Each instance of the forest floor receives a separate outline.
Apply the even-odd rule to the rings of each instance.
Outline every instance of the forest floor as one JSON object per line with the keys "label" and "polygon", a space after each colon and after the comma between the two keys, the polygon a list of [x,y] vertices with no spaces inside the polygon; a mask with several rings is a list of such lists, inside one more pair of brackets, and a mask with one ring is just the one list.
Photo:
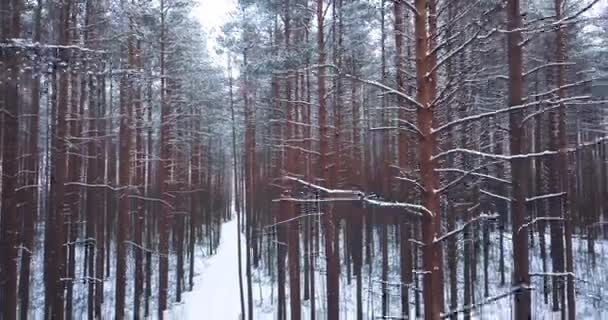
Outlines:
{"label": "forest floor", "polygon": [[[233,320],[239,319],[240,311],[238,276],[237,229],[236,218],[222,225],[220,245],[214,255],[204,257],[197,264],[193,291],[185,293],[183,303],[172,306],[170,319],[210,319]],[[605,295],[606,274],[590,273],[588,256],[579,253],[575,266],[582,281],[577,281],[578,316],[587,319],[604,319],[606,306],[601,297]],[[254,309],[254,318],[263,320],[276,318],[276,284],[262,267],[252,270]],[[364,317],[375,318],[381,313],[380,282],[380,259],[373,259],[373,270],[364,267]],[[491,303],[473,313],[473,319],[511,319],[512,302],[510,297]],[[355,289],[354,278],[350,285],[342,272],[341,287],[341,319],[355,319]],[[539,319],[558,319],[560,314],[551,312],[549,306],[542,303],[542,280],[534,279],[535,292],[533,302],[533,308]],[[506,285],[499,285],[498,274],[497,247],[490,250],[490,295],[499,294],[509,289],[508,280]],[[317,261],[317,274],[315,278],[317,283],[317,315],[320,319],[324,318],[324,298],[325,282],[322,263]],[[394,283],[399,281],[398,272],[398,250],[389,245],[389,282]],[[399,314],[398,289],[390,286],[390,313],[394,315]],[[596,248],[599,259],[598,266],[604,265],[608,247],[602,240]],[[538,253],[534,249],[531,253],[531,271],[542,272],[542,267]],[[483,301],[482,279],[484,278],[480,269],[477,275],[476,301]],[[309,301],[302,301],[302,319],[310,318],[310,308]],[[574,238],[575,251],[582,253],[585,249],[585,241]],[[510,241],[504,237],[506,258],[511,255]],[[491,241],[495,243],[498,239],[496,232],[491,235]],[[242,244],[243,263],[244,263],[245,248],[243,240]],[[510,267],[507,263],[506,270],[507,278],[510,273]],[[245,270],[243,264],[243,279],[245,284]],[[287,279],[286,287],[290,286]],[[415,316],[413,309],[411,316]]]}
{"label": "forest floor", "polygon": [[[195,274],[193,291],[184,293],[183,303],[172,307],[171,319],[219,319],[234,320],[239,319],[240,311],[238,275],[237,234],[237,221],[233,219],[222,226],[220,244],[215,255],[206,258],[202,263],[202,268]],[[245,253],[245,246],[242,242],[242,252]]]}

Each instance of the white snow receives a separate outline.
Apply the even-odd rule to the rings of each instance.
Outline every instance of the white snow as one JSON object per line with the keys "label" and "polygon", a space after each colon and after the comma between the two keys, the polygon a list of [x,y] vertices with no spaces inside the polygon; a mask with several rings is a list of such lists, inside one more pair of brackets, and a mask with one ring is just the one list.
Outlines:
{"label": "white snow", "polygon": [[[199,274],[195,275],[193,291],[184,293],[182,304],[176,305],[171,310],[171,319],[239,319],[240,309],[238,275],[237,236],[237,221],[233,219],[222,226],[221,238],[217,253],[204,260],[202,270]],[[242,239],[242,248],[245,253],[244,239]]]}
{"label": "white snow", "polygon": [[[182,304],[173,304],[167,318],[172,319],[206,319],[233,320],[240,319],[240,307],[238,278],[237,227],[236,218],[222,225],[220,244],[215,255],[198,258],[193,291],[184,294]],[[597,268],[589,268],[589,257],[585,254],[586,242],[575,236],[573,240],[576,253],[575,272],[577,280],[577,315],[586,319],[606,319],[605,304],[601,298],[606,294],[604,285],[607,281],[605,274],[591,271],[601,269],[606,262],[605,253],[608,247],[604,241],[598,240],[595,249],[598,254]],[[475,296],[475,301],[488,303],[472,312],[472,319],[483,319],[490,316],[495,319],[512,319],[512,298],[507,296],[498,300],[491,297],[502,296],[512,290],[509,279],[503,286],[498,281],[498,235],[494,230],[489,237],[494,245],[490,249],[489,297],[484,297],[482,288],[483,274],[481,269],[482,257],[479,257]],[[262,259],[260,267],[252,270],[252,289],[255,319],[266,320],[276,319],[277,303],[276,282],[265,271],[267,261]],[[368,265],[363,267],[363,313],[365,318],[373,319],[381,313],[380,275],[381,259],[373,258],[371,270]],[[559,319],[559,313],[553,313],[549,311],[550,306],[542,303],[542,275],[552,275],[552,273],[543,271],[537,245],[530,252],[530,271],[534,276],[531,283],[533,290],[533,309],[540,319]],[[399,299],[399,287],[398,249],[395,244],[393,240],[389,244],[389,312],[392,317],[400,314]],[[354,319],[356,310],[355,297],[355,280],[347,284],[345,270],[341,269],[340,319]],[[317,285],[316,299],[317,303],[316,312],[318,319],[325,319],[325,301],[324,251],[322,247],[318,251],[319,257],[316,262],[315,281]],[[507,233],[503,238],[506,260],[505,271],[508,280],[511,270],[510,259],[512,254],[510,238]],[[302,301],[302,319],[310,318],[310,301]],[[243,258],[243,283],[246,281],[244,263],[245,247],[244,236],[241,243]],[[373,236],[378,244],[380,234],[375,229]],[[289,290],[287,290],[287,315],[289,319]],[[389,235],[393,235],[395,230],[389,226]],[[286,279],[285,287],[289,289],[289,279]],[[545,238],[546,244],[550,241],[548,233]],[[462,306],[462,297],[459,296],[459,306]],[[460,247],[463,240],[458,233]],[[458,275],[462,274],[460,262]],[[414,316],[413,306],[409,315]]]}

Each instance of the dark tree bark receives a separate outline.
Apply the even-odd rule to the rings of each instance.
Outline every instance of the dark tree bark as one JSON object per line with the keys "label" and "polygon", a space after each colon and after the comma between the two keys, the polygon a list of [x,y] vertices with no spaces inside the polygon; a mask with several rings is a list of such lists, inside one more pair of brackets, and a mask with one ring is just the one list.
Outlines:
{"label": "dark tree bark", "polygon": [[[6,80],[2,85],[5,97],[0,125],[2,129],[2,212],[0,228],[0,249],[4,256],[0,264],[0,304],[4,306],[1,312],[4,319],[15,319],[17,314],[17,280],[18,276],[17,269],[19,238],[19,220],[17,208],[17,195],[15,191],[17,185],[18,163],[18,142],[13,133],[18,132],[19,98],[19,75],[20,71],[18,50],[1,50],[0,61],[6,61],[7,65],[2,67],[4,72],[2,77]],[[0,9],[9,9],[1,14],[0,18],[7,19],[2,23],[5,30],[0,34],[0,38],[19,38],[21,34],[21,16],[22,2],[18,0],[13,0],[9,3],[4,3]]]}
{"label": "dark tree bark", "polygon": [[[576,302],[574,282],[573,252],[572,235],[573,231],[572,222],[572,215],[569,206],[568,194],[561,197],[561,206],[560,210],[564,218],[565,254],[565,267],[568,274],[566,286],[567,312],[567,319],[572,320],[576,319]],[[568,178],[569,169],[568,162],[568,156],[566,152],[568,145],[566,129],[566,115],[565,104],[561,103],[558,110],[558,113],[554,115],[553,123],[557,123],[556,134],[552,137],[558,142],[556,147],[560,150],[558,157],[556,169],[559,170],[551,175],[559,175],[559,186],[560,192],[569,193]],[[558,69],[558,94],[559,98],[565,98],[566,92],[563,87],[566,85],[566,70],[563,63],[566,62],[566,45],[567,30],[564,25],[559,25],[556,32],[557,43],[556,60],[559,64]],[[562,11],[563,5],[563,0],[555,0],[555,16],[557,21],[561,21],[563,15]]]}
{"label": "dark tree bark", "polygon": [[[116,262],[116,266],[115,319],[120,320],[124,319],[125,315],[125,298],[126,286],[128,241],[130,226],[130,198],[129,198],[131,187],[131,155],[132,143],[133,111],[134,91],[133,87],[135,83],[133,75],[125,73],[122,77],[121,81],[120,94],[119,163],[119,185],[121,189],[119,200],[119,207],[117,223]],[[134,40],[132,36],[128,38],[127,50],[128,68],[135,68],[135,55]]]}
{"label": "dark tree bark", "polygon": [[[318,119],[320,134],[320,153],[319,166],[321,169],[321,176],[329,185],[333,180],[327,166],[330,162],[329,147],[330,132],[329,130],[326,104],[325,71],[326,54],[324,28],[324,7],[323,0],[317,0],[317,41],[319,53],[318,62],[320,66],[317,76],[318,84],[318,90],[319,110]],[[339,277],[337,265],[340,264],[336,256],[334,243],[335,223],[333,216],[333,211],[332,204],[323,205],[324,216],[322,217],[325,236],[325,248],[327,272],[326,271],[327,291],[327,319],[339,319]]]}
{"label": "dark tree bark", "polygon": [[236,208],[235,207],[237,218],[237,255],[239,286],[239,293],[241,314],[240,319],[244,320],[246,315],[245,312],[245,308],[242,273],[242,257],[241,234],[241,212],[239,204],[240,198],[238,174],[236,135],[236,126],[234,102],[232,70],[231,65],[232,60],[230,56],[228,57],[229,87],[230,107],[232,127],[232,150],[234,159],[233,166],[234,200]]}
{"label": "dark tree bark", "polygon": [[[165,23],[165,1],[161,0],[160,6],[161,12],[160,57],[161,81],[160,91],[161,111],[161,128],[160,133],[161,149],[158,170],[159,197],[164,201],[168,200],[167,194],[169,190],[169,185],[167,173],[168,169],[170,153],[169,144],[170,106],[167,100],[166,84],[165,55],[167,40],[165,36],[167,26]],[[170,209],[165,202],[160,207],[160,217],[158,222],[159,242],[159,273],[158,296],[159,300],[158,305],[158,317],[162,319],[164,313],[167,308],[168,284],[168,251],[170,228]]]}
{"label": "dark tree bark", "polygon": [[[144,281],[143,258],[144,251],[143,234],[147,213],[145,204],[142,200],[136,199],[131,203],[135,208],[132,221],[133,227],[133,241],[135,245],[132,246],[135,262],[134,271],[133,314],[133,318],[137,319],[141,318],[141,306]],[[132,106],[133,110],[131,110],[134,117],[133,123],[136,129],[132,132],[135,136],[135,153],[133,165],[133,184],[136,186],[138,194],[143,194],[145,189],[144,185],[145,181],[146,168],[146,164],[143,159],[145,153],[144,146],[144,136],[142,128],[144,122],[142,97],[142,88],[141,84],[143,80],[141,74],[137,74],[132,83],[133,88],[131,88],[133,96]],[[140,40],[131,39],[131,62],[136,70],[143,70],[143,65],[141,57],[142,53]]]}
{"label": "dark tree bark", "polygon": [[[526,172],[526,159],[514,157],[510,160],[512,176],[511,178],[513,199],[511,208],[512,220],[512,237],[514,256],[514,263],[513,284],[516,288],[514,298],[515,310],[514,317],[518,319],[529,319],[531,315],[530,305],[531,303],[528,248],[528,237],[527,228],[523,228],[526,218],[525,190]],[[521,105],[523,100],[523,52],[520,44],[522,40],[521,31],[522,25],[519,0],[508,0],[507,5],[507,28],[509,79],[509,106],[516,106]],[[523,118],[523,112],[520,108],[510,112],[509,116],[510,136],[510,148],[512,156],[522,154],[523,146],[523,134],[521,126]]]}
{"label": "dark tree bark", "polygon": [[[45,318],[53,318],[64,319],[64,282],[60,279],[65,276],[66,263],[63,242],[65,238],[64,208],[65,190],[65,183],[67,179],[67,145],[65,140],[67,136],[67,115],[69,80],[69,74],[64,67],[56,67],[58,87],[56,104],[54,105],[57,120],[54,143],[53,144],[55,157],[51,158],[54,165],[51,181],[51,187],[52,205],[50,209],[45,244],[45,272],[44,276],[45,282]],[[60,22],[59,35],[60,43],[66,45],[70,44],[70,13],[72,9],[72,0],[65,0],[55,9],[59,10]],[[69,58],[70,52],[66,49],[60,51],[60,59],[66,62]]]}
{"label": "dark tree bark", "polygon": [[[38,164],[39,159],[38,154],[40,97],[40,76],[35,69],[32,75],[31,84],[31,114],[29,126],[30,132],[28,146],[28,151],[29,155],[26,159],[25,169],[27,173],[27,179],[25,179],[25,185],[29,187],[23,190],[23,224],[22,245],[24,248],[21,252],[21,257],[19,279],[19,310],[20,314],[19,319],[28,320],[28,315],[30,296],[30,283],[31,263],[32,255],[34,251],[34,242],[35,224],[37,213],[39,209],[37,205],[38,196],[37,196],[39,188],[33,186],[38,185],[38,179],[40,174]],[[42,23],[41,25],[42,0],[37,1],[34,13],[34,23],[33,42],[41,42]]]}

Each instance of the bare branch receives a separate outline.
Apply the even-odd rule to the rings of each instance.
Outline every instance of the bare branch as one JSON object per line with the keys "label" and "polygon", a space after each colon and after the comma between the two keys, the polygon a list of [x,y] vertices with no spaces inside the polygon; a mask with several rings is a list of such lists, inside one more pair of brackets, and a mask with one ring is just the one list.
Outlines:
{"label": "bare branch", "polygon": [[550,222],[555,221],[563,221],[563,218],[561,217],[537,217],[532,220],[528,222],[521,225],[518,230],[518,233],[522,231],[523,229],[527,228],[532,225],[539,222],[540,221],[546,221]]}
{"label": "bare branch", "polygon": [[526,202],[530,202],[547,199],[557,197],[561,197],[566,195],[568,193],[564,192],[559,192],[561,193],[557,193],[545,194],[536,196],[528,198],[526,198]]}
{"label": "bare branch", "polygon": [[478,221],[483,220],[494,220],[500,217],[496,214],[487,214],[483,213],[478,216],[471,219],[459,227],[449,232],[434,240],[433,243],[438,243],[448,238],[456,235],[462,232],[470,225]]}

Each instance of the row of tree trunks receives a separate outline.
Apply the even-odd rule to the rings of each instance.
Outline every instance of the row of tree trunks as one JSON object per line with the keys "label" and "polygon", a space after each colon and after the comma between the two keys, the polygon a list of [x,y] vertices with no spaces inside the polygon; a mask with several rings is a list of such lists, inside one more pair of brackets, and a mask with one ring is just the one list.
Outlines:
{"label": "row of tree trunks", "polygon": [[[163,78],[147,71],[142,50],[153,57],[153,44],[147,39],[138,38],[137,31],[143,24],[135,14],[129,17],[123,44],[115,54],[125,58],[121,67],[111,65],[115,60],[106,36],[111,24],[122,22],[99,19],[111,10],[107,1],[36,1],[26,5],[23,1],[2,2],[0,63],[3,80],[0,89],[2,195],[0,225],[0,246],[4,248],[0,265],[0,303],[8,308],[1,308],[1,319],[26,319],[43,311],[45,318],[72,318],[77,315],[92,319],[108,316],[102,307],[107,300],[103,293],[106,278],[115,276],[113,316],[119,319],[127,317],[126,309],[134,309],[133,318],[140,318],[144,299],[146,315],[152,295],[153,254],[157,245],[173,243],[176,249],[178,287],[185,277],[186,240],[190,250],[190,277],[194,274],[195,231],[203,222],[216,231],[221,220],[210,216],[219,211],[225,220],[229,189],[225,185],[225,166],[198,160],[197,167],[207,166],[205,181],[200,171],[192,181],[187,174],[195,159],[171,153],[177,168],[170,172],[170,178],[177,178],[179,187],[160,194],[153,185],[159,180],[154,163],[157,136],[152,119],[154,94],[167,91],[164,81],[169,71],[175,80],[176,61],[167,73],[163,65]],[[209,154],[209,162],[225,160],[220,144],[212,147],[194,135],[201,129],[182,126],[182,115],[179,123],[163,121],[173,130],[189,132],[179,139],[200,145],[199,154]],[[159,228],[154,212],[157,204],[162,202],[171,207],[166,212],[181,218],[168,228]],[[32,305],[29,297],[43,287],[45,304]],[[218,197],[205,213],[195,206],[211,197]],[[158,241],[155,232],[162,229],[177,238]],[[132,284],[134,308],[128,308],[126,299]],[[154,78],[163,79],[163,90],[153,90]],[[196,201],[192,190],[196,181],[198,190],[207,190]],[[126,269],[132,260],[135,265],[132,283]],[[186,114],[183,105],[171,102],[181,115]],[[195,110],[191,118],[206,118],[200,110]],[[183,204],[192,202],[196,205],[174,208],[173,202]],[[214,235],[211,247],[217,246],[218,232],[208,233]],[[44,264],[34,264],[37,255],[44,256]],[[149,87],[145,102],[142,88],[146,83]],[[174,151],[177,142],[167,139]],[[125,7],[131,8],[138,1],[130,1]],[[189,151],[189,146],[177,145],[183,151]],[[48,32],[42,28],[46,23],[50,24]],[[38,271],[44,281],[38,284]],[[82,291],[84,300],[75,296]]]}

